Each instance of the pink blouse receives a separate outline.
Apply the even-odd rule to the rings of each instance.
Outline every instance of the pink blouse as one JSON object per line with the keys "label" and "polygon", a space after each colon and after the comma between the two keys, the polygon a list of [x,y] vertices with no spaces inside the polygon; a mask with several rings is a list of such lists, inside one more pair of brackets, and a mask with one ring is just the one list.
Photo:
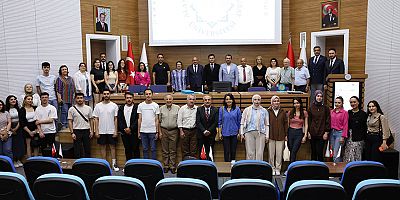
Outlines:
{"label": "pink blouse", "polygon": [[342,137],[343,137],[347,138],[348,132],[348,112],[346,111],[343,108],[338,111],[340,112],[336,112],[335,109],[332,109],[331,112],[331,129],[340,130],[342,130]]}
{"label": "pink blouse", "polygon": [[[300,117],[295,115],[294,116],[294,117],[289,120],[290,124],[289,122],[289,127],[294,129],[298,129],[303,128],[304,124],[304,119],[300,119]],[[302,112],[304,113],[304,118],[307,118],[308,116],[308,112],[306,111]],[[289,119],[290,117],[290,110],[288,113]]]}
{"label": "pink blouse", "polygon": [[147,72],[146,71],[143,77],[140,72],[135,72],[135,76],[134,79],[135,85],[143,85],[148,87],[149,86],[151,82],[149,73]]}

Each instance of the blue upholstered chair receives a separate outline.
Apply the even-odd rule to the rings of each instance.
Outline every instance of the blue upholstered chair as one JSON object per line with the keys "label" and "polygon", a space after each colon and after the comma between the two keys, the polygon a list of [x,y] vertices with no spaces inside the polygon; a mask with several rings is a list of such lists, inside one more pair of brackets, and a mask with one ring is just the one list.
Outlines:
{"label": "blue upholstered chair", "polygon": [[25,178],[21,175],[17,173],[9,172],[0,172],[0,199],[5,200],[33,200],[35,199],[33,195]]}
{"label": "blue upholstered chair", "polygon": [[212,200],[210,189],[206,182],[197,179],[187,178],[165,178],[157,183],[155,190],[155,200],[183,200],[194,199],[208,200]]}
{"label": "blue upholstered chair", "polygon": [[76,176],[67,174],[56,174],[52,173],[50,174],[46,174],[38,177],[34,184],[33,190],[34,194],[37,199],[56,200],[88,200],[90,199],[84,183],[82,179]]}
{"label": "blue upholstered chair", "polygon": [[50,173],[57,173],[62,174],[63,172],[60,165],[59,161],[57,159],[49,157],[45,157],[37,156],[38,157],[34,157],[28,158],[24,165],[24,169],[25,175],[29,184],[30,188],[33,188],[33,185],[35,181],[39,176]]}
{"label": "blue upholstered chair", "polygon": [[220,200],[234,200],[253,199],[274,200],[278,200],[279,196],[277,191],[274,185],[270,181],[258,179],[233,179],[224,183],[221,188],[220,196]]}
{"label": "blue upholstered chair", "polygon": [[126,162],[124,169],[124,174],[129,177],[136,178],[142,181],[145,186],[147,193],[148,199],[153,199],[154,193],[154,189],[157,183],[164,178],[164,175],[162,165],[159,161],[150,159],[131,159]]}
{"label": "blue upholstered chair", "polygon": [[142,85],[129,85],[129,92],[134,93],[140,93],[144,92],[145,89],[147,89],[147,87]]}
{"label": "blue upholstered chair", "polygon": [[341,184],[344,188],[346,192],[347,196],[347,199],[351,199],[353,196],[354,190],[358,183],[364,180],[371,179],[382,179],[387,178],[387,172],[385,167],[382,163],[371,161],[355,161],[347,164],[344,170],[341,180]]}
{"label": "blue upholstered chair", "polygon": [[155,93],[166,93],[167,91],[167,85],[150,85],[150,89]]}
{"label": "blue upholstered chair", "polygon": [[248,87],[248,92],[255,92],[262,91],[266,91],[266,88],[264,87],[250,87],[249,89]]}
{"label": "blue upholstered chair", "polygon": [[270,164],[268,162],[256,160],[241,160],[234,163],[231,170],[231,179],[245,178],[252,179],[260,179],[265,180],[272,181],[272,168]]}
{"label": "blue upholstered chair", "polygon": [[93,195],[94,199],[99,200],[113,200],[117,199],[132,200],[147,200],[146,190],[143,182],[138,179],[129,177],[121,176],[105,176],[96,180],[93,186]]}
{"label": "blue upholstered chair", "polygon": [[7,156],[0,155],[0,172],[16,172],[16,170],[13,164],[13,163],[12,159]]}
{"label": "blue upholstered chair", "polygon": [[218,180],[217,169],[214,163],[210,161],[206,160],[187,160],[180,162],[177,168],[177,177],[186,178],[193,178],[202,180],[206,182],[210,188],[212,196],[215,199],[219,197],[218,184]]}
{"label": "blue upholstered chair", "polygon": [[345,197],[345,191],[343,187],[338,183],[333,181],[325,180],[302,180],[294,183],[290,186],[285,200],[321,200],[319,199],[328,200],[343,200]]}
{"label": "blue upholstered chair", "polygon": [[319,161],[295,161],[288,166],[287,174],[285,184],[284,182],[283,196],[281,197],[286,197],[289,188],[294,182],[302,180],[329,180],[329,170],[328,166],[324,163]]}
{"label": "blue upholstered chair", "polygon": [[388,179],[368,179],[370,180],[366,180],[362,181],[356,186],[352,200],[356,200],[375,199],[395,199],[399,197],[400,197],[400,180]]}
{"label": "blue upholstered chair", "polygon": [[106,160],[97,158],[81,158],[76,160],[72,166],[72,174],[73,174],[81,178],[84,182],[86,187],[89,194],[90,196],[92,193],[92,187],[94,182],[99,178],[103,176],[108,176],[112,175],[111,169],[109,164]]}

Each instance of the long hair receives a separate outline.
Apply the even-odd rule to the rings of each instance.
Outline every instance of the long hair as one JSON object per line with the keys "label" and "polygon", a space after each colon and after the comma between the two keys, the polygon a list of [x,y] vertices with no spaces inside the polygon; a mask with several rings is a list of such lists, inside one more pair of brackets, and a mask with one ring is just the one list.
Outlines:
{"label": "long hair", "polygon": [[110,68],[109,65],[111,62],[112,66],[111,70],[114,72],[115,72],[115,66],[113,62],[112,61],[108,61],[110,62],[107,62],[106,68],[107,74],[108,76],[110,72]]}
{"label": "long hair", "polygon": [[2,113],[4,113],[6,110],[5,106],[6,108],[6,106],[2,100],[0,100],[0,104],[2,104],[3,105],[1,110],[0,111]]}
{"label": "long hair", "polygon": [[229,96],[232,101],[232,110],[236,109],[236,104],[234,96],[230,93],[228,93],[224,95],[223,104],[224,107],[227,108],[226,97],[227,97]]}
{"label": "long hair", "polygon": [[[144,62],[140,62],[138,65],[138,72],[146,72],[146,66]],[[140,67],[142,63],[144,67],[142,71],[140,68]]]}
{"label": "long hair", "polygon": [[359,103],[358,108],[359,109],[361,110],[362,106],[361,108],[361,103],[359,98],[357,96],[353,96],[349,98],[352,99],[352,98],[356,99],[358,103]]}
{"label": "long hair", "polygon": [[[29,97],[31,97],[33,101],[33,96],[29,94],[25,96],[23,100],[22,107],[25,107],[26,105],[26,99]],[[30,106],[33,107],[33,105]]]}
{"label": "long hair", "polygon": [[[120,59],[118,62],[118,64],[117,71],[120,72],[123,70],[123,71],[126,75],[128,72],[126,64],[126,61],[124,59]],[[124,69],[122,69],[121,64],[122,61],[124,61],[125,67],[124,65]]]}
{"label": "long hair", "polygon": [[276,58],[272,58],[270,61],[270,67],[272,67],[272,66],[271,62],[274,61],[276,62],[276,67],[279,67],[279,64],[277,59]]}
{"label": "long hair", "polygon": [[379,113],[383,115],[384,115],[379,104],[376,100],[371,100],[373,101],[368,102],[367,107],[367,115],[369,116],[373,114],[369,111],[368,105],[371,103],[373,103],[377,109],[377,113]]}
{"label": "long hair", "polygon": [[14,97],[16,99],[16,103],[14,107],[15,108],[19,111],[18,101],[16,96],[12,95],[9,95],[6,99],[6,103],[5,108],[6,106],[6,111],[9,111],[11,109],[10,100],[10,99]]}
{"label": "long hair", "polygon": [[[304,115],[304,111],[303,104],[301,98],[295,97],[293,100],[293,104],[295,100],[299,102],[300,106],[300,117],[298,118],[303,119],[305,118]],[[295,109],[294,105],[290,113],[289,118],[292,119],[294,118],[296,111],[296,107]]]}

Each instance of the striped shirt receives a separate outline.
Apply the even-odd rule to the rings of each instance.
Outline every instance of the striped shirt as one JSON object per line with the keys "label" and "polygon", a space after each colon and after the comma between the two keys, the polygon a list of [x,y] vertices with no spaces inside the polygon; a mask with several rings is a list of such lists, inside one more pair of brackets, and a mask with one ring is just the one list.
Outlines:
{"label": "striped shirt", "polygon": [[187,89],[186,88],[186,70],[183,69],[179,70],[176,69],[171,72],[171,75],[172,87],[175,91],[179,91]]}
{"label": "striped shirt", "polygon": [[63,78],[59,76],[56,80],[56,92],[60,94],[62,99],[63,103],[70,103],[72,104],[74,100],[75,88],[74,82],[72,77],[68,76],[65,78]]}

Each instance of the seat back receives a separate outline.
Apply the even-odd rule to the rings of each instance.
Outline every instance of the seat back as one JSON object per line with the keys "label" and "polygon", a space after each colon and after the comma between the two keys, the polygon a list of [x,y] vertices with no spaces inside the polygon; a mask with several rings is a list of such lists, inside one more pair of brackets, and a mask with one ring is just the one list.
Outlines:
{"label": "seat back", "polygon": [[165,178],[157,183],[155,190],[155,200],[189,200],[187,199],[194,200],[212,200],[210,189],[207,184],[207,183],[201,180],[189,178]]}
{"label": "seat back", "polygon": [[287,175],[286,180],[284,186],[284,195],[285,197],[289,188],[294,182],[302,180],[329,180],[329,170],[328,166],[324,163],[319,161],[295,161],[289,165],[287,172]]}
{"label": "seat back", "polygon": [[150,89],[155,93],[166,93],[167,91],[167,85],[150,85]]}
{"label": "seat back", "polygon": [[291,185],[288,191],[286,198],[288,200],[321,200],[319,199],[328,200],[337,200],[345,198],[345,191],[343,187],[338,183],[333,181],[325,180],[302,180],[296,182]]}
{"label": "seat back", "polygon": [[147,87],[142,85],[129,85],[129,92],[132,93],[143,93],[146,88],[147,90]]}
{"label": "seat back", "polygon": [[219,194],[218,189],[218,180],[217,169],[214,163],[210,161],[206,160],[187,160],[180,162],[177,168],[177,177],[186,178],[193,178],[197,179],[202,180],[207,183],[211,191],[212,197],[213,199],[218,198]]}
{"label": "seat back", "polygon": [[234,179],[226,182],[221,186],[220,200],[234,200],[253,199],[274,200],[278,200],[278,194],[276,189],[274,185],[270,181],[258,179]]}
{"label": "seat back", "polygon": [[385,167],[382,163],[371,161],[354,161],[356,162],[351,162],[347,164],[344,170],[342,177],[341,183],[345,190],[347,195],[347,199],[351,199],[353,195],[355,187],[356,187],[358,183],[364,180],[371,179],[382,179],[387,178],[387,172]]}
{"label": "seat back", "polygon": [[94,199],[99,200],[113,200],[117,199],[132,200],[147,200],[146,190],[143,182],[138,179],[129,177],[119,176],[105,176],[96,180],[93,186],[93,195]]}
{"label": "seat back", "polygon": [[33,188],[33,185],[35,181],[39,176],[50,173],[57,173],[61,174],[63,173],[59,162],[57,159],[49,157],[43,157],[37,156],[39,157],[34,157],[28,158],[24,165],[24,169],[25,175],[29,184],[30,188]]}
{"label": "seat back", "polygon": [[147,193],[148,199],[153,199],[154,193],[154,189],[157,183],[164,178],[163,169],[162,170],[162,165],[159,161],[150,159],[132,159],[127,161],[124,168],[124,172],[125,176],[126,176],[138,179],[142,181],[145,186]]}
{"label": "seat back", "polygon": [[73,174],[81,178],[84,182],[86,187],[89,194],[90,196],[92,193],[92,187],[94,182],[99,178],[103,176],[108,176],[112,174],[111,169],[109,164],[106,160],[97,158],[80,158],[82,159],[77,159],[72,166],[72,174]]}
{"label": "seat back", "polygon": [[232,167],[231,172],[231,179],[245,178],[252,179],[260,179],[265,180],[272,181],[272,168],[270,164],[268,162],[256,160],[240,160],[242,161],[235,162]]}
{"label": "seat back", "polygon": [[0,155],[0,172],[16,172],[16,170],[13,164],[13,161],[8,156]]}
{"label": "seat back", "polygon": [[37,178],[34,184],[33,189],[34,194],[36,198],[40,199],[53,200],[90,200],[84,183],[82,179],[76,176],[67,174],[46,174]]}
{"label": "seat back", "polygon": [[17,173],[9,172],[0,172],[0,199],[5,200],[33,200],[35,199],[31,192],[31,191],[25,177]]}
{"label": "seat back", "polygon": [[356,186],[352,200],[377,199],[393,198],[395,199],[399,197],[400,197],[400,180],[388,179],[368,179],[370,180],[366,180],[362,181]]}
{"label": "seat back", "polygon": [[248,92],[265,91],[266,91],[266,88],[264,87],[250,87],[249,89],[248,87]]}

